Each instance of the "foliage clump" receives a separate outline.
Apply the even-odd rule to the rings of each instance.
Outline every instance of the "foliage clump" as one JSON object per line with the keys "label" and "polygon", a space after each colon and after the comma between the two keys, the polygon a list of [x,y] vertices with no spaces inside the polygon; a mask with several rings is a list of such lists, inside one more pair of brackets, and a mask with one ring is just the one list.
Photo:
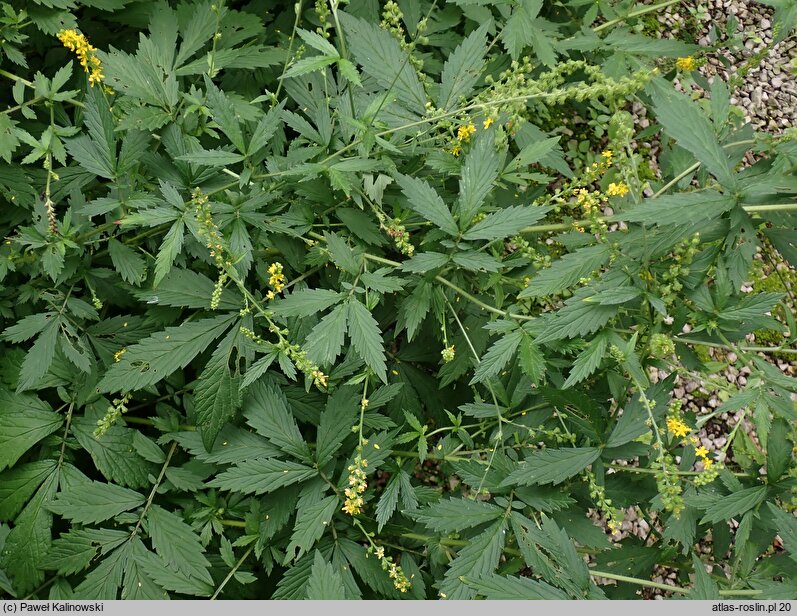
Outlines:
{"label": "foliage clump", "polygon": [[[797,577],[794,379],[769,362],[768,348],[750,347],[750,333],[788,357],[796,337],[793,286],[760,281],[759,251],[780,264],[797,265],[797,141],[754,132],[733,109],[728,85],[700,77],[701,48],[639,33],[658,7],[601,2],[340,2],[251,4],[65,0],[56,4],[0,3],[0,93],[0,222],[5,240],[0,249],[0,588],[6,596],[95,599],[225,598],[626,599],[649,587],[658,564],[678,571],[674,593],[695,598],[792,596]],[[676,374],[709,378],[716,365],[706,348],[720,350],[751,373],[744,387],[725,392],[722,406],[702,415],[683,409],[672,393]],[[723,412],[737,416],[722,448],[711,450],[696,434]],[[625,515],[632,510],[646,522],[647,535],[628,534]],[[779,33],[793,29],[794,11],[777,13]],[[652,125],[641,129],[631,111],[644,107]]]}

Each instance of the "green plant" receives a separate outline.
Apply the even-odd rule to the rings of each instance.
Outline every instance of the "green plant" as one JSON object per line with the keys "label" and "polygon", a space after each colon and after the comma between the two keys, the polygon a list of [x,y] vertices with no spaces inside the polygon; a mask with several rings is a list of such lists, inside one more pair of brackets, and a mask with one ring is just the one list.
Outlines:
{"label": "green plant", "polygon": [[[671,87],[676,67],[691,67],[695,46],[637,35],[639,20],[674,1],[635,8],[629,3],[502,3],[370,2],[262,3],[238,11],[220,2],[68,2],[61,8],[4,5],[1,78],[12,81],[0,119],[0,194],[4,200],[0,314],[4,326],[0,372],[0,586],[7,595],[61,598],[631,598],[647,587],[696,598],[794,595],[797,522],[788,512],[796,488],[792,436],[797,385],[744,341],[750,331],[773,330],[781,352],[789,353],[797,333],[788,304],[773,318],[783,292],[741,293],[762,238],[794,266],[796,141],[755,133],[731,113],[729,89],[716,80],[704,106]],[[753,374],[716,412],[742,412],[722,450],[710,452],[695,437],[702,422],[671,399],[676,372],[709,372],[694,347],[726,348]],[[661,177],[635,152],[631,102],[645,104],[659,129]],[[592,121],[587,150],[565,154],[554,126],[535,124],[581,108]],[[632,507],[648,522],[649,534],[641,538],[621,534],[624,512]],[[676,568],[679,587],[650,580],[657,563]],[[739,428],[748,419],[755,426],[760,452]],[[749,151],[763,154],[753,167],[740,166]],[[709,561],[696,549],[704,541],[714,549]],[[654,383],[654,368],[673,375]],[[778,533],[787,553],[771,548]]]}

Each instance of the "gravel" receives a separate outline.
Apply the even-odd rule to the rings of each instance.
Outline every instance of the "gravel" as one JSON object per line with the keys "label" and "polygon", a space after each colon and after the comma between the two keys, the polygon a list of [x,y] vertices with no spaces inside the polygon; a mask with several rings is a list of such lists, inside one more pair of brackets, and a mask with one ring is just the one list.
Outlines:
{"label": "gravel", "polygon": [[[664,38],[678,38],[707,47],[718,43],[720,47],[738,42],[740,47],[715,53],[707,49],[706,62],[699,70],[709,81],[718,75],[726,82],[735,78],[750,58],[762,53],[760,62],[754,62],[737,89],[732,94],[731,103],[742,108],[747,120],[758,130],[765,130],[778,134],[793,126],[797,115],[797,41],[793,36],[769,48],[773,41],[772,8],[761,4],[739,0],[689,0],[664,10],[657,18],[661,25],[660,35]],[[729,19],[736,19],[735,32],[727,33]]]}

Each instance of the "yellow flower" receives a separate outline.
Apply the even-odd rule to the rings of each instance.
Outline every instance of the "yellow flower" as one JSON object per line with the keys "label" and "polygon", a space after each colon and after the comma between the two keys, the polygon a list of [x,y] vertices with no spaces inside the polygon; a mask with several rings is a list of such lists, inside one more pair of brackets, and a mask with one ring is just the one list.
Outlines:
{"label": "yellow flower", "polygon": [[609,164],[611,163],[613,155],[613,151],[609,149],[602,151],[602,155],[605,160],[606,158],[606,163]]}
{"label": "yellow flower", "polygon": [[461,153],[461,147],[459,144],[455,144],[451,149],[450,152],[456,157],[458,157]]}
{"label": "yellow flower", "polygon": [[366,474],[362,468],[367,466],[367,462],[361,458],[359,453],[353,464],[348,467],[349,472],[348,481],[349,487],[345,488],[344,492],[346,499],[342,510],[348,514],[353,516],[362,512],[364,501],[360,495],[367,490],[367,485]]}
{"label": "yellow flower", "polygon": [[100,59],[95,54],[96,49],[91,45],[83,34],[71,29],[66,29],[58,32],[57,36],[63,45],[76,54],[80,64],[88,75],[88,79],[91,87],[102,82],[104,76]]}
{"label": "yellow flower", "polygon": [[616,196],[621,197],[625,195],[629,192],[629,188],[623,181],[618,183],[610,183],[607,189],[606,194],[609,196]]}
{"label": "yellow flower", "polygon": [[702,458],[707,458],[709,452],[708,451],[705,447],[701,446],[695,449],[695,453]]}
{"label": "yellow flower", "polygon": [[361,513],[361,507],[355,501],[347,500],[344,505],[345,506],[341,509],[346,513],[353,516]]}
{"label": "yellow flower", "polygon": [[121,356],[126,352],[126,348],[123,348],[118,351],[114,353],[114,358],[117,363],[121,361]]}
{"label": "yellow flower", "polygon": [[710,458],[706,458],[702,460],[704,468],[705,469],[707,469],[712,466],[714,461]]}
{"label": "yellow flower", "polygon": [[486,118],[483,123],[483,128],[486,129],[490,127],[494,122],[493,118],[491,117]]}
{"label": "yellow flower", "polygon": [[691,71],[696,70],[697,64],[695,60],[691,55],[686,57],[678,58],[676,61],[676,67],[681,71]]}
{"label": "yellow flower", "polygon": [[322,386],[326,387],[328,384],[328,376],[323,373],[322,371],[318,370],[312,370],[310,374],[311,379],[313,379],[314,383],[318,386]]}
{"label": "yellow flower", "polygon": [[689,434],[690,429],[680,418],[674,417],[668,417],[666,421],[668,429],[671,434],[676,437],[683,437]]}
{"label": "yellow flower", "polygon": [[270,275],[268,283],[273,288],[275,293],[279,293],[285,288],[285,277],[283,273],[283,267],[281,263],[275,262],[269,266],[268,271]]}
{"label": "yellow flower", "polygon": [[470,123],[459,127],[457,133],[457,140],[460,142],[464,141],[466,142],[470,140],[470,136],[477,130],[474,124]]}

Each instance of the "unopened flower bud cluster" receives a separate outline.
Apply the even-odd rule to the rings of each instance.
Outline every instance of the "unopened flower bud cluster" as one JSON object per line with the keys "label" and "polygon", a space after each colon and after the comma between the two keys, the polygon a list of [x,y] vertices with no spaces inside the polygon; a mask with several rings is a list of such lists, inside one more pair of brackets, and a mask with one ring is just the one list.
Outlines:
{"label": "unopened flower bud cluster", "polygon": [[127,393],[120,398],[112,400],[112,404],[108,408],[104,416],[97,421],[97,426],[93,432],[94,438],[101,438],[118,420],[122,415],[128,411],[127,405],[133,394]]}

